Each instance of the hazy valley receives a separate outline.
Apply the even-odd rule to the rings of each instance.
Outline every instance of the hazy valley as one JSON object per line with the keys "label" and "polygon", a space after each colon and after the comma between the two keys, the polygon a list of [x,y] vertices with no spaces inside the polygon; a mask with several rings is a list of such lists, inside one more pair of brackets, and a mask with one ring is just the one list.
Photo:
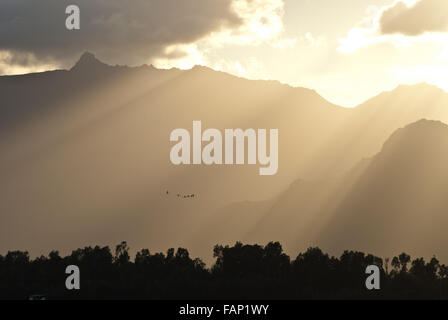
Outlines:
{"label": "hazy valley", "polygon": [[[447,220],[444,213],[448,152],[448,128],[443,123],[423,120],[436,120],[448,123],[448,93],[429,85],[402,86],[373,98],[351,110],[328,102],[312,90],[292,87],[272,81],[251,81],[201,67],[185,70],[158,70],[151,66],[132,68],[106,65],[86,53],[72,69],[0,78],[0,251],[25,248],[33,255],[38,255],[56,247],[63,252],[91,243],[108,244],[127,240],[133,248],[146,247],[157,250],[181,246],[192,249],[192,254],[208,260],[211,247],[217,243],[232,243],[238,240],[257,242],[280,240],[288,251],[318,245],[336,254],[348,248],[372,251],[379,255],[394,255],[400,249],[416,255],[437,255],[442,259],[448,259],[443,249],[448,239],[443,233]],[[171,131],[176,128],[190,128],[193,120],[200,120],[207,128],[279,128],[279,170],[275,176],[258,176],[258,166],[173,166],[169,160]],[[178,197],[186,194],[195,194],[194,198]]]}

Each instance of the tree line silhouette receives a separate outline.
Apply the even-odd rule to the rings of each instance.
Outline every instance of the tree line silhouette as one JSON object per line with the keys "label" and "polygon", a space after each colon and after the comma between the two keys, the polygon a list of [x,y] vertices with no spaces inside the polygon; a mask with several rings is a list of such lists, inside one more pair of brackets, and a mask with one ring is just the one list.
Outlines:
{"label": "tree line silhouette", "polygon": [[[413,259],[404,253],[390,260],[355,251],[346,251],[338,258],[330,256],[317,248],[310,248],[293,259],[284,253],[280,242],[271,242],[265,246],[243,244],[239,242],[232,246],[215,245],[214,252],[215,262],[210,269],[198,258],[192,259],[185,248],[170,249],[165,253],[151,254],[148,249],[140,250],[132,260],[127,243],[123,242],[116,246],[113,254],[109,247],[88,247],[76,250],[66,257],[61,257],[57,251],[53,251],[47,256],[30,259],[28,252],[10,251],[4,256],[0,255],[0,299],[24,299],[33,295],[43,295],[51,299],[444,299],[448,298],[448,267],[441,264],[434,256],[428,263],[422,258]],[[77,265],[81,272],[81,290],[68,291],[65,287],[65,268],[69,265]],[[365,288],[366,266],[376,264],[381,271],[381,289],[369,291]]]}

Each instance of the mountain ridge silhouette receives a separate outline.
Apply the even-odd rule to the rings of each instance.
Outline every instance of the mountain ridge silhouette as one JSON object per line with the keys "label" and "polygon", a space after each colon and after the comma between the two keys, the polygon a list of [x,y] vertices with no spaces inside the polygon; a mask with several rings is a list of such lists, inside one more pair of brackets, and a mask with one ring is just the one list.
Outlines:
{"label": "mountain ridge silhouette", "polygon": [[[443,257],[448,257],[445,249],[448,244],[448,237],[444,231],[448,223],[446,211],[448,204],[445,194],[448,184],[448,125],[439,121],[423,119],[396,130],[385,142],[382,149],[370,159],[364,159],[359,168],[354,168],[344,176],[334,181],[308,182],[299,179],[282,194],[269,202],[265,207],[258,208],[259,214],[241,228],[244,232],[240,234],[231,233],[233,237],[247,241],[263,241],[273,237],[283,242],[291,250],[318,245],[338,255],[345,245],[350,245],[355,249],[376,250],[386,256],[397,254],[401,246],[406,246],[408,251],[417,255],[430,257],[434,253]],[[232,208],[236,217],[239,210],[236,203]],[[246,206],[242,206],[246,212],[252,210]],[[254,203],[253,207],[259,207],[262,203]],[[220,215],[226,215],[225,209]]]}

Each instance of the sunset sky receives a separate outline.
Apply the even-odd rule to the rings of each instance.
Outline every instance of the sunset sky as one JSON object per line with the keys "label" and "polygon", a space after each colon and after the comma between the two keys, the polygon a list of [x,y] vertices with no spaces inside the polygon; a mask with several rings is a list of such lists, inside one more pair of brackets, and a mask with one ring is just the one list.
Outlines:
{"label": "sunset sky", "polygon": [[[251,0],[197,0],[180,2],[173,0],[135,0],[131,7],[127,1],[115,0],[106,1],[95,0],[61,1],[56,4],[50,0],[1,0],[0,5],[0,74],[15,74],[70,67],[83,51],[90,50],[100,59],[111,64],[139,65],[146,63],[161,68],[176,67],[186,69],[198,64],[252,79],[273,79],[295,86],[313,88],[331,102],[349,107],[354,106],[375,95],[403,83],[409,84],[426,81],[448,91],[448,1],[444,0]],[[69,31],[65,29],[65,7],[69,4],[78,4],[81,10],[81,31]]]}

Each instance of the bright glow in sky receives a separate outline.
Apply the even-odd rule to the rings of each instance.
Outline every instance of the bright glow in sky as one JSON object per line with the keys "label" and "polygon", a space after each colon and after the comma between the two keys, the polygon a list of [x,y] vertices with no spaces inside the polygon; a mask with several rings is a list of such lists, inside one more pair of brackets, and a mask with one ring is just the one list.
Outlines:
{"label": "bright glow in sky", "polygon": [[[174,66],[188,68],[195,64],[207,65],[213,68],[252,79],[274,79],[295,86],[302,86],[314,89],[330,101],[347,107],[354,106],[383,91],[392,89],[400,84],[411,84],[421,82],[428,82],[448,91],[448,80],[446,76],[448,67],[448,33],[427,33],[415,36],[399,34],[380,34],[379,20],[383,11],[396,4],[396,0],[284,0],[258,1],[258,3],[266,2],[265,6],[255,5],[259,9],[251,13],[246,7],[243,11],[245,18],[249,20],[244,30],[240,30],[240,34],[221,33],[213,34],[196,43],[188,56],[177,61],[158,59],[152,61],[156,66],[163,67]],[[263,17],[268,21],[266,25],[257,24],[259,17]],[[410,7],[416,0],[403,1]]]}

